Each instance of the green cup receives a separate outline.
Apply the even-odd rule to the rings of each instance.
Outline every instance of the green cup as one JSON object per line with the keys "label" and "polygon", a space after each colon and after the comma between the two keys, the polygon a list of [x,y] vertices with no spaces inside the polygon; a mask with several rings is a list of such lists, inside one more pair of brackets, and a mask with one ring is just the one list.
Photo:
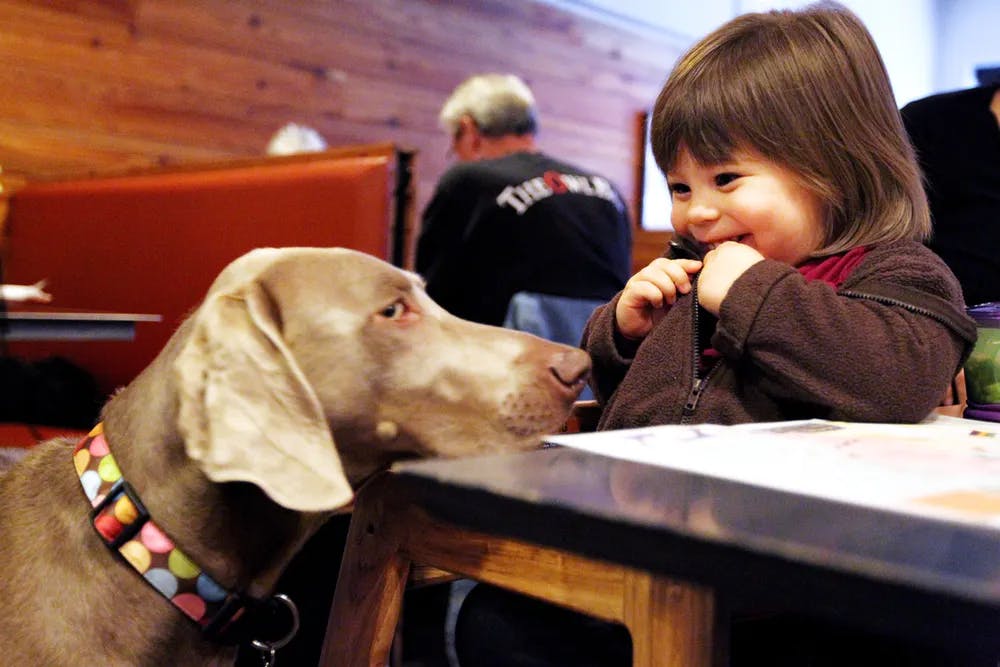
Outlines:
{"label": "green cup", "polygon": [[978,338],[973,350],[964,365],[968,403],[980,405],[1000,404],[1000,302],[990,302],[967,309],[968,314],[977,322]]}

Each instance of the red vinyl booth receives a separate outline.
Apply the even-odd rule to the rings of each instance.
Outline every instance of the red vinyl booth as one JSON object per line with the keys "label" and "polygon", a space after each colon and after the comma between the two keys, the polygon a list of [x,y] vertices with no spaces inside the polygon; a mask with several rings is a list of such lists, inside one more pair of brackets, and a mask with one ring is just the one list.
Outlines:
{"label": "red vinyl booth", "polygon": [[9,196],[9,213],[4,224],[4,283],[30,284],[45,278],[55,307],[161,315],[162,322],[137,324],[135,340],[122,342],[7,341],[7,354],[30,359],[62,355],[91,373],[105,394],[130,381],[152,360],[184,317],[197,305],[214,278],[227,263],[253,248],[268,246],[339,246],[357,249],[406,267],[412,266],[412,155],[387,143],[292,156],[260,158],[58,182],[29,182]]}

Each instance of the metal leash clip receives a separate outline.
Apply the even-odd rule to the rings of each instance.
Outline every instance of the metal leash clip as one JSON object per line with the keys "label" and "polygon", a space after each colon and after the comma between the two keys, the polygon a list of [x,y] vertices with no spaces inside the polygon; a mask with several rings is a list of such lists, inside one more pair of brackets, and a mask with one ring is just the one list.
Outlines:
{"label": "metal leash clip", "polygon": [[282,638],[272,641],[265,641],[254,639],[251,642],[252,647],[261,653],[264,667],[275,667],[276,663],[276,652],[290,642],[296,634],[299,628],[299,614],[295,603],[287,596],[283,594],[276,594],[271,598],[271,602],[277,601],[285,605],[289,612],[291,619],[291,626],[289,632],[285,634]]}

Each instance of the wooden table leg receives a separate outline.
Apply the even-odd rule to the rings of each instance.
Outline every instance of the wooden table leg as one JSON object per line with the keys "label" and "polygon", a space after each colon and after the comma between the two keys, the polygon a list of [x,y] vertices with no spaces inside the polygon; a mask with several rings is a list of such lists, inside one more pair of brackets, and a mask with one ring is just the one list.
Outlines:
{"label": "wooden table leg", "polygon": [[713,592],[708,589],[688,584],[684,584],[630,569],[625,576],[622,608],[624,625],[628,628],[633,641],[633,667],[677,667],[723,665],[727,664],[727,633],[721,630]]}
{"label": "wooden table leg", "polygon": [[400,551],[399,525],[391,519],[396,502],[393,494],[384,490],[383,481],[375,480],[359,496],[353,514],[320,660],[320,667],[382,667],[387,664],[398,620],[411,561]]}

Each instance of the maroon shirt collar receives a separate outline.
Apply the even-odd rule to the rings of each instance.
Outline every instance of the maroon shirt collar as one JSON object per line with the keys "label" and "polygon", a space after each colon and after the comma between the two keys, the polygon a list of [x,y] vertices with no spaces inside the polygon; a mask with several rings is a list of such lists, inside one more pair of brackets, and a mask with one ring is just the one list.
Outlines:
{"label": "maroon shirt collar", "polygon": [[825,282],[835,288],[839,287],[850,274],[867,252],[867,246],[858,246],[846,252],[830,256],[811,259],[799,265],[797,269],[807,281],[818,280]]}

